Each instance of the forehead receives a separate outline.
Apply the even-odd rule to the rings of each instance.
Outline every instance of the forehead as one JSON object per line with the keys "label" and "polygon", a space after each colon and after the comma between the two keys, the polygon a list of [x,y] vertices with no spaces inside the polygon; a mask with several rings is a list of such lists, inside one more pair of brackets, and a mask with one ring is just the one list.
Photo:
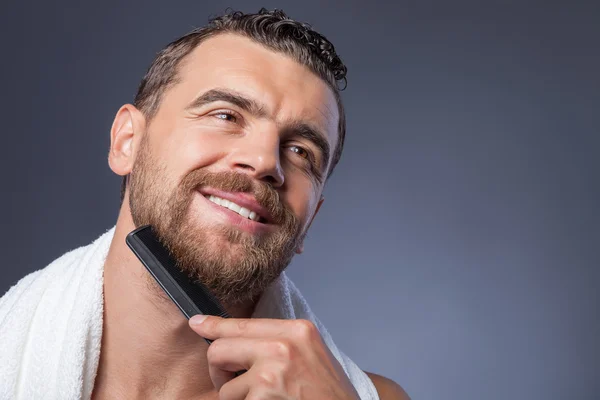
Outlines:
{"label": "forehead", "polygon": [[327,135],[332,146],[336,143],[339,114],[335,97],[331,88],[307,67],[298,63],[290,57],[267,48],[245,37],[234,34],[221,34],[204,41],[182,60],[179,66],[177,83],[165,96],[165,101],[173,100],[184,103],[189,102],[208,90],[216,88],[230,88],[262,103],[273,118],[282,122],[288,119],[302,119],[318,125]]}

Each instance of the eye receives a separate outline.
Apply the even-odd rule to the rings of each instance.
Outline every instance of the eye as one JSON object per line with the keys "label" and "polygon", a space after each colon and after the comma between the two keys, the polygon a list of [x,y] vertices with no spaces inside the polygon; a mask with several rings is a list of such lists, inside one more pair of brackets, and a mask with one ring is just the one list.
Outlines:
{"label": "eye", "polygon": [[212,116],[216,117],[217,119],[222,120],[228,122],[232,122],[234,123],[238,121],[238,119],[236,115],[233,111],[227,110],[222,110],[212,114]]}
{"label": "eye", "polygon": [[296,145],[290,145],[288,148],[294,153],[298,155],[302,159],[303,167],[311,171],[315,178],[321,183],[322,178],[322,174],[319,169],[319,167],[315,159],[314,153],[309,149]]}
{"label": "eye", "polygon": [[290,146],[291,151],[297,154],[301,157],[305,159],[310,159],[310,155],[308,151],[302,147],[293,145],[294,146]]}

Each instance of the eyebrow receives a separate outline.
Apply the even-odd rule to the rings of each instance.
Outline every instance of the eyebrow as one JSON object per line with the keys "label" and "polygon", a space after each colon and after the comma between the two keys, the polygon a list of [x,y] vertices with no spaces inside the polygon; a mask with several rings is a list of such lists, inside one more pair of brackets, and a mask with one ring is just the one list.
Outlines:
{"label": "eyebrow", "polygon": [[226,89],[211,89],[194,99],[186,108],[186,110],[196,109],[208,104],[219,101],[222,101],[230,103],[242,109],[259,118],[266,118],[268,114],[263,106],[254,100],[245,96],[240,93]]}
{"label": "eyebrow", "polygon": [[[214,102],[221,101],[230,103],[258,118],[268,118],[269,115],[265,107],[253,99],[249,98],[238,92],[228,89],[220,89],[218,88],[209,90],[196,98],[186,107],[186,110],[196,109]],[[291,133],[310,141],[318,148],[321,153],[321,157],[320,164],[323,173],[328,166],[331,149],[324,133],[310,124],[300,121],[294,121],[284,126],[284,131]]]}

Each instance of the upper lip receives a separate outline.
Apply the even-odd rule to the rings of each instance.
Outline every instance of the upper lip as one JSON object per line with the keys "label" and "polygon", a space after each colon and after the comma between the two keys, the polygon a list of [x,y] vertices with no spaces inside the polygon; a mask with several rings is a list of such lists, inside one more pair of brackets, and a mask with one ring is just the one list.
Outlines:
{"label": "upper lip", "polygon": [[233,202],[242,207],[254,212],[262,218],[267,223],[272,222],[272,217],[267,209],[257,202],[255,198],[251,193],[243,192],[227,192],[212,188],[202,188],[198,191],[204,196],[208,196],[212,195]]}

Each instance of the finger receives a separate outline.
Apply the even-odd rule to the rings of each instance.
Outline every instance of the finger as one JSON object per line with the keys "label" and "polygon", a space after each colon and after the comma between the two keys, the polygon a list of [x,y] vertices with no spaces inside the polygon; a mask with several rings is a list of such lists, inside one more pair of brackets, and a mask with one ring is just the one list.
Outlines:
{"label": "finger", "polygon": [[[280,374],[269,365],[265,363],[260,363],[255,365],[243,375],[232,380],[223,385],[219,391],[219,400],[232,400],[259,399],[282,399],[286,390],[286,386]],[[289,399],[289,396],[284,397]]]}
{"label": "finger", "polygon": [[244,400],[247,396],[251,388],[252,382],[255,380],[253,376],[254,372],[252,369],[235,378],[230,380],[222,385],[218,390],[219,394],[219,400]]}
{"label": "finger", "polygon": [[249,370],[255,362],[259,355],[260,348],[258,339],[238,338],[222,338],[214,341],[209,347],[207,353],[207,359],[209,367],[209,373],[213,382],[214,386],[218,389],[226,382],[234,378],[236,372]]}
{"label": "finger", "polygon": [[[292,343],[283,339],[226,338],[221,338],[214,341],[209,347],[207,353],[207,359],[209,367],[209,373],[214,386],[218,389],[234,378],[233,371],[246,371],[244,375],[248,374],[248,371],[256,371],[256,366],[268,360],[268,364],[269,370],[273,372],[284,371],[293,358],[299,358],[299,353]],[[276,375],[271,374],[269,379],[273,380]],[[263,381],[265,377],[259,376]]]}
{"label": "finger", "polygon": [[236,377],[235,372],[224,370],[220,368],[213,366],[209,366],[209,375],[214,386],[218,390],[227,383]]}
{"label": "finger", "polygon": [[289,320],[258,318],[247,319],[231,318],[223,318],[215,316],[202,316],[193,316],[189,321],[190,327],[200,335],[205,338],[214,340],[218,338],[233,337],[252,337],[256,338],[284,336],[287,337],[302,336],[313,337],[318,336],[318,331],[312,322],[305,320]]}

